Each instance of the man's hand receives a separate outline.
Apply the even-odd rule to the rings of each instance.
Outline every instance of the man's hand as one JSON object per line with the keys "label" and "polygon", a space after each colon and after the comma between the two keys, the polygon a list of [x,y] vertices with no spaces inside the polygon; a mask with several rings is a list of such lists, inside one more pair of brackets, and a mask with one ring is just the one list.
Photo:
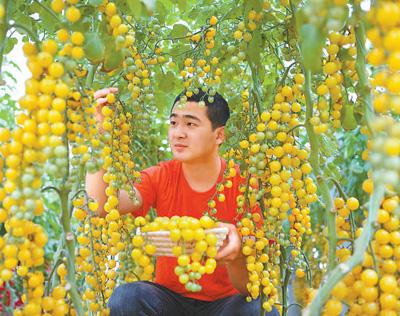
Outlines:
{"label": "man's hand", "polygon": [[242,256],[241,253],[241,239],[235,225],[226,223],[219,223],[219,226],[228,228],[228,232],[227,236],[219,250],[215,258],[219,264],[229,264],[233,262],[237,259]]}
{"label": "man's hand", "polygon": [[99,90],[94,93],[94,99],[97,100],[97,104],[96,113],[95,115],[97,120],[101,125],[102,121],[103,123],[104,117],[102,113],[102,106],[107,105],[107,100],[106,96],[110,93],[117,93],[119,88],[113,87],[109,88],[106,88]]}
{"label": "man's hand", "polygon": [[230,280],[235,288],[239,291],[241,295],[245,296],[249,295],[247,288],[248,278],[248,272],[246,268],[246,261],[245,257],[242,253],[241,248],[241,239],[236,227],[232,224],[220,223],[220,227],[228,227],[228,233],[226,238],[223,244],[219,250],[215,258],[219,264],[225,264],[228,274]]}

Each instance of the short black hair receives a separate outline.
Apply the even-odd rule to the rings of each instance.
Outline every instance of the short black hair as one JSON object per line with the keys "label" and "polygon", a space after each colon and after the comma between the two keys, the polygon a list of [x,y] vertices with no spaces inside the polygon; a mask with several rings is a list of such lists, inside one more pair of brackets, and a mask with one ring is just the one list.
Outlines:
{"label": "short black hair", "polygon": [[218,92],[212,93],[207,93],[200,89],[195,89],[190,96],[186,95],[187,90],[182,91],[175,99],[171,108],[171,112],[177,102],[181,101],[182,97],[186,97],[186,102],[190,101],[197,102],[203,101],[207,107],[207,115],[211,122],[213,131],[217,128],[225,125],[230,116],[230,110],[227,102]]}

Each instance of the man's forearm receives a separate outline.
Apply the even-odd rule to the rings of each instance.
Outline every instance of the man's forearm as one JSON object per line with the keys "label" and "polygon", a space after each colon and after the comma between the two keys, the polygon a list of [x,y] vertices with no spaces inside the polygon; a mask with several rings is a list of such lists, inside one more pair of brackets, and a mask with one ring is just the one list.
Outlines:
{"label": "man's forearm", "polygon": [[228,264],[226,266],[228,273],[229,278],[232,283],[232,284],[241,294],[245,296],[249,295],[249,293],[247,289],[248,277],[248,272],[246,266],[246,258],[243,254],[239,253],[241,254],[235,260]]}
{"label": "man's forearm", "polygon": [[[108,213],[104,210],[104,206],[107,201],[106,189],[108,185],[103,179],[105,172],[102,168],[101,170],[96,173],[86,175],[86,190],[90,198],[94,198],[98,202],[99,206],[97,213],[101,217],[106,217]],[[140,203],[133,203],[129,196],[127,192],[123,190],[119,190],[118,199],[119,200],[118,209],[121,215],[133,212],[143,206],[143,201],[140,193],[137,189],[133,187],[136,197]]]}
{"label": "man's forearm", "polygon": [[92,174],[88,173],[86,176],[86,190],[89,196],[90,197],[95,199],[99,204],[98,214],[102,217],[106,216],[107,214],[104,210],[104,205],[107,199],[105,192],[107,185],[103,179],[103,176],[105,172],[103,169],[99,169],[101,170],[96,173]]}

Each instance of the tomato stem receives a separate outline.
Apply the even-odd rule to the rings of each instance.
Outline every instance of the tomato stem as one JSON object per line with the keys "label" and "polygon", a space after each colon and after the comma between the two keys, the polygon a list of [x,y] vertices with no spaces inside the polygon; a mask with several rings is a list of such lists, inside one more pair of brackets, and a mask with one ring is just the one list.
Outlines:
{"label": "tomato stem", "polygon": [[68,201],[70,191],[64,184],[60,190],[61,205],[62,215],[62,224],[64,232],[65,238],[65,244],[67,252],[67,264],[68,276],[67,274],[68,281],[71,287],[69,291],[70,291],[71,298],[75,309],[78,315],[84,315],[81,299],[81,295],[79,293],[77,289],[75,277],[76,277],[75,264],[75,238],[71,226],[71,216],[69,212]]}
{"label": "tomato stem", "polygon": [[310,70],[304,68],[305,83],[306,118],[305,125],[310,144],[310,163],[313,169],[313,172],[316,178],[317,184],[325,205],[326,218],[328,229],[328,271],[331,271],[336,265],[336,254],[337,240],[336,231],[335,214],[333,211],[333,204],[330,192],[330,188],[321,174],[319,166],[319,142],[316,134],[310,121],[313,115],[313,102],[311,94],[311,80],[312,74]]}
{"label": "tomato stem", "polygon": [[90,88],[94,80],[95,75],[99,64],[92,64],[90,68],[87,76],[85,84],[86,88]]}
{"label": "tomato stem", "polygon": [[319,289],[315,296],[315,298],[305,310],[303,314],[305,316],[319,315],[323,304],[328,298],[335,285],[348,273],[357,265],[363,261],[365,251],[368,247],[374,228],[374,224],[376,221],[379,207],[384,196],[384,185],[380,183],[376,183],[378,184],[370,199],[368,215],[366,224],[362,231],[361,235],[357,238],[354,244],[354,248],[355,250],[353,254],[347,261],[336,266],[330,273],[326,281]]}
{"label": "tomato stem", "polygon": [[1,83],[1,70],[3,61],[3,57],[6,40],[6,35],[9,28],[8,19],[9,15],[8,15],[10,3],[12,3],[7,0],[4,0],[3,6],[4,4],[5,12],[4,19],[2,23],[0,23],[0,71],[0,85]]}
{"label": "tomato stem", "polygon": [[[357,47],[357,54],[356,63],[355,67],[359,78],[359,84],[357,85],[358,93],[360,97],[360,101],[364,107],[365,122],[370,132],[373,136],[373,130],[371,124],[374,114],[372,104],[371,90],[368,81],[368,75],[366,69],[366,64],[365,60],[366,52],[365,43],[366,39],[365,32],[365,27],[363,23],[358,23],[360,24],[355,26],[355,31]],[[360,8],[358,4],[355,8],[355,14],[356,16],[360,14]]]}
{"label": "tomato stem", "polygon": [[54,12],[54,11],[50,9],[46,6],[41,3],[40,1],[36,0],[33,1],[36,3],[44,10],[56,20],[59,24],[64,25],[64,24],[60,19]]}

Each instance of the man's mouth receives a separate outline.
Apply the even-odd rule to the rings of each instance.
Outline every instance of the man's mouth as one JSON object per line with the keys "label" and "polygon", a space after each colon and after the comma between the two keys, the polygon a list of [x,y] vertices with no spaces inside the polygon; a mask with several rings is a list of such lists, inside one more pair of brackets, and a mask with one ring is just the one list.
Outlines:
{"label": "man's mouth", "polygon": [[179,144],[175,144],[173,147],[177,150],[182,150],[188,147],[187,145]]}

